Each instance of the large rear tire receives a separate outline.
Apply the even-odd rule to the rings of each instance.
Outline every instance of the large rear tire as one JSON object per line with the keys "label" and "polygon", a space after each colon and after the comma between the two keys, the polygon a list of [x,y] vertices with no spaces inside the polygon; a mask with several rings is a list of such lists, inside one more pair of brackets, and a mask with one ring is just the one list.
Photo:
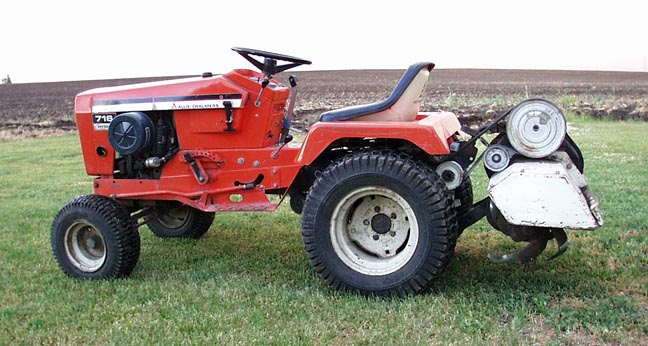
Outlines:
{"label": "large rear tire", "polygon": [[350,154],[333,164],[322,173],[310,190],[306,199],[302,215],[302,233],[304,245],[311,263],[319,274],[332,288],[342,291],[350,291],[369,296],[397,295],[404,296],[421,293],[441,274],[448,264],[453,252],[458,229],[450,195],[438,175],[406,156],[387,151],[381,152],[376,151]]}
{"label": "large rear tire", "polygon": [[[454,191],[454,207],[458,218],[460,218],[462,214],[468,211],[472,208],[474,204],[474,200],[473,189],[471,178],[467,175],[462,182]],[[464,232],[461,230],[458,235],[459,236]]]}
{"label": "large rear tire", "polygon": [[454,206],[458,216],[463,213],[467,211],[472,207],[474,202],[472,182],[470,176],[464,178],[460,185],[454,190],[454,199],[455,201]]}
{"label": "large rear tire", "polygon": [[127,208],[119,205],[113,200],[103,196],[95,195],[85,195],[73,199],[60,210],[53,222],[51,232],[51,246],[55,257],[59,265],[66,274],[74,277],[94,280],[116,278],[128,276],[134,268],[139,258],[140,250],[140,239],[139,234]]}
{"label": "large rear tire", "polygon": [[206,212],[175,202],[161,204],[153,211],[152,216],[148,216],[148,227],[155,235],[161,238],[190,238],[197,239],[203,236],[209,229],[214,219],[215,214],[210,212]]}

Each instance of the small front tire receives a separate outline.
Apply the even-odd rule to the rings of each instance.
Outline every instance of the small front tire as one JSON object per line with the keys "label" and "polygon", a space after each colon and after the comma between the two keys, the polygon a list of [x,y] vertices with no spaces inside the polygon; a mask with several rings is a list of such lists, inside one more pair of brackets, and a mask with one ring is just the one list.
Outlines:
{"label": "small front tire", "polygon": [[95,195],[85,195],[73,199],[60,210],[53,222],[51,232],[51,246],[55,257],[62,270],[68,275],[73,277],[93,280],[126,277],[132,272],[139,258],[140,250],[140,238],[136,226],[131,220],[129,211],[124,207],[119,205],[113,200],[103,196]]}

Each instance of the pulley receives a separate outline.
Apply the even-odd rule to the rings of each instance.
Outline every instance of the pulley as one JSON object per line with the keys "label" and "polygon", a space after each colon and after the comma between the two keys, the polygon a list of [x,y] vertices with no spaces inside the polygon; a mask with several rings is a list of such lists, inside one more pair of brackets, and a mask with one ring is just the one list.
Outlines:
{"label": "pulley", "polygon": [[566,120],[560,109],[553,104],[545,100],[537,99],[533,99],[522,102],[513,109],[508,117],[507,126],[507,138],[514,149],[521,154],[530,158],[540,158],[545,157],[553,153],[561,146],[566,134]]}
{"label": "pulley", "polygon": [[449,160],[451,161],[446,161],[438,165],[435,171],[441,178],[444,183],[445,183],[448,190],[453,190],[458,187],[461,183],[463,179],[464,171],[461,165],[455,161]]}
{"label": "pulley", "polygon": [[494,144],[496,145],[490,145],[486,150],[484,154],[484,164],[487,169],[494,172],[499,172],[503,170],[508,166],[510,162],[510,158],[509,149],[502,145]]}

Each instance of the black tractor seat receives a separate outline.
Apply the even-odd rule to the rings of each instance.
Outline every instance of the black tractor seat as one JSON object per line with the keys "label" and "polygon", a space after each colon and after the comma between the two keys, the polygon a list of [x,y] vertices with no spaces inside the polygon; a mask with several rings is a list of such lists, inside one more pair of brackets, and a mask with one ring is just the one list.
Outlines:
{"label": "black tractor seat", "polygon": [[[326,112],[321,114],[319,120],[325,122],[351,120],[365,120],[409,121],[414,120],[418,111],[418,104],[422,95],[430,71],[434,68],[435,64],[428,62],[422,62],[411,65],[405,72],[388,98],[382,101],[374,103],[362,105],[347,107]],[[400,101],[405,104],[400,107],[394,107]],[[390,110],[394,110],[395,114],[389,114]],[[402,97],[408,94],[407,101]],[[418,83],[411,83],[418,78]],[[357,119],[361,117],[367,117],[362,119]]]}

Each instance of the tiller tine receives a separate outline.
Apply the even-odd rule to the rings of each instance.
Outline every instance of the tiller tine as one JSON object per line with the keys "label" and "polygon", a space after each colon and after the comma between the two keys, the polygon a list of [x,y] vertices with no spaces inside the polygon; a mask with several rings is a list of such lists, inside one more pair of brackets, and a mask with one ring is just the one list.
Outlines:
{"label": "tiller tine", "polygon": [[543,252],[546,247],[548,240],[542,236],[531,241],[526,247],[519,251],[511,254],[498,255],[489,253],[488,255],[488,259],[496,263],[505,263],[522,264],[527,263],[533,260],[539,256],[539,254]]}
{"label": "tiller tine", "polygon": [[547,228],[528,226],[513,225],[507,222],[498,209],[492,203],[486,218],[493,227],[510,237],[517,242],[529,242],[529,244],[520,251],[510,254],[499,255],[495,254],[487,254],[490,261],[497,263],[506,263],[523,264],[535,260],[546,248],[548,241],[555,238],[558,246],[558,251],[548,259],[552,260],[563,254],[568,248],[568,238],[563,228]]}
{"label": "tiller tine", "polygon": [[541,228],[533,227],[533,233],[529,234],[529,244],[520,251],[510,254],[499,255],[495,254],[487,254],[490,261],[497,263],[505,263],[522,264],[530,262],[536,259],[546,248],[548,241],[555,238],[558,246],[558,251],[547,260],[552,260],[563,254],[568,248],[568,240],[565,231],[561,228]]}
{"label": "tiller tine", "polygon": [[561,255],[568,249],[569,245],[568,239],[564,229],[560,228],[556,229],[551,229],[551,231],[557,243],[558,247],[558,251],[548,259],[549,261],[554,259],[560,256]]}

